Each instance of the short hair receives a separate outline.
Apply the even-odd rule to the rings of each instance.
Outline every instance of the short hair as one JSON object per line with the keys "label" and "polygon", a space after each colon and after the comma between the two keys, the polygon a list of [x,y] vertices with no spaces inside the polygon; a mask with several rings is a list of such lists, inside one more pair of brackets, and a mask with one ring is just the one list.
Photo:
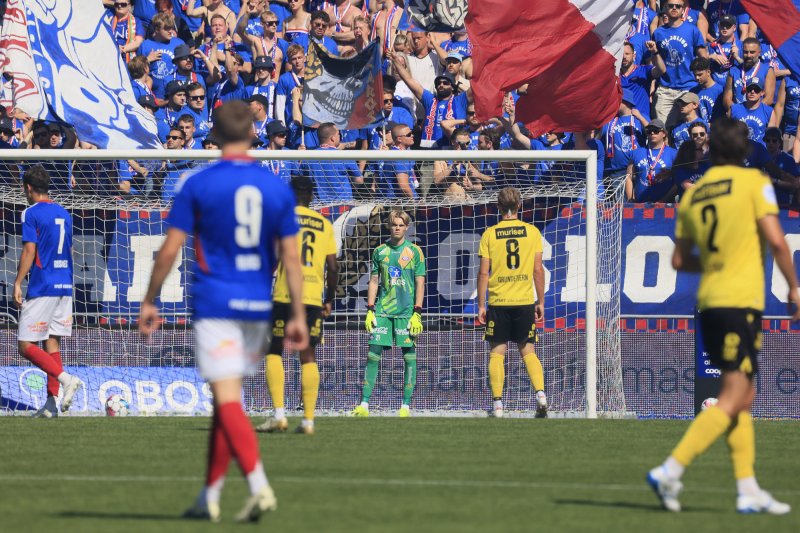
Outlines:
{"label": "short hair", "polygon": [[264,17],[273,16],[277,18],[279,18],[276,14],[269,9],[265,9],[260,15],[259,17],[263,24]]}
{"label": "short hair", "polygon": [[456,128],[451,135],[450,138],[451,143],[454,143],[458,137],[463,135],[470,136],[470,131],[465,128]]}
{"label": "short hair", "polygon": [[199,89],[205,90],[204,86],[198,82],[191,82],[185,89],[185,90],[187,94],[191,92],[195,91]]}
{"label": "short hair", "polygon": [[492,146],[494,150],[500,150],[500,136],[495,129],[485,129],[480,132],[479,136],[483,136],[487,138],[489,142]]}
{"label": "short hair", "polygon": [[151,26],[153,30],[157,30],[167,28],[171,28],[175,26],[175,18],[173,13],[169,12],[160,12],[153,16],[151,22]]}
{"label": "short hair", "polygon": [[759,49],[761,48],[761,44],[759,40],[757,38],[753,37],[748,37],[742,41],[742,47],[743,49],[745,45],[749,44],[753,44],[757,45]]}
{"label": "short hair", "polygon": [[394,43],[392,44],[397,45],[403,45],[408,43],[408,38],[406,34],[402,33],[398,33],[395,37]]}
{"label": "short hair", "polygon": [[697,56],[691,63],[690,66],[690,70],[693,72],[708,70],[710,70],[711,66],[710,60],[705,57],[701,57]]}
{"label": "short hair", "polygon": [[402,124],[395,124],[391,129],[391,134],[394,141],[397,141],[400,135],[400,132],[405,129],[407,128],[411,129],[405,124],[400,123]]}
{"label": "short hair", "polygon": [[222,20],[226,27],[227,29],[227,22],[226,17],[220,14],[214,14],[209,20],[209,26],[216,19],[222,19]]}
{"label": "short hair", "polygon": [[244,65],[244,61],[245,62],[243,58],[240,54],[236,52],[231,52],[231,57],[237,62],[240,67]]}
{"label": "short hair", "polygon": [[47,194],[49,189],[50,179],[49,175],[42,165],[37,164],[27,169],[23,176],[23,184],[30,186],[33,191],[40,194]]}
{"label": "short hair", "polygon": [[783,134],[782,130],[778,127],[770,127],[765,130],[763,138],[771,137],[781,139],[783,138]]}
{"label": "short hair", "polygon": [[716,165],[743,165],[744,160],[747,156],[750,149],[749,134],[748,128],[745,123],[726,117],[719,117],[712,125],[710,140],[710,155],[712,163]]}
{"label": "short hair", "polygon": [[325,142],[335,135],[337,129],[334,123],[330,122],[326,122],[321,124],[318,128],[317,132],[319,141],[321,143]]}
{"label": "short hair", "polygon": [[287,48],[286,55],[287,58],[291,59],[292,56],[298,53],[305,55],[305,50],[302,45],[296,43],[291,45]]}
{"label": "short hair", "polygon": [[138,79],[145,75],[149,70],[149,65],[146,56],[138,55],[130,59],[127,65],[128,71],[132,79]]}
{"label": "short hair", "polygon": [[393,222],[396,217],[402,219],[405,225],[409,226],[411,222],[411,216],[403,210],[399,209],[393,209],[388,214],[386,223],[389,228]]}
{"label": "short hair", "polygon": [[633,45],[630,41],[625,41],[624,44],[624,46],[627,46],[630,47],[635,53],[635,49]]}
{"label": "short hair", "polygon": [[357,16],[353,18],[352,23],[353,27],[356,23],[363,23],[369,25],[370,23],[368,19],[362,15],[357,15]]}
{"label": "short hair", "polygon": [[516,213],[521,205],[521,193],[517,188],[511,187],[506,187],[499,192],[497,202],[502,213]]}
{"label": "short hair", "polygon": [[194,126],[196,124],[196,120],[194,116],[194,115],[187,113],[179,116],[177,123],[190,123]]}
{"label": "short hair", "polygon": [[314,195],[315,184],[311,178],[303,174],[296,174],[291,177],[290,186],[295,195],[306,196]]}
{"label": "short hair", "polygon": [[234,100],[223,103],[223,105],[215,109],[213,113],[213,124],[212,132],[218,140],[220,147],[230,143],[249,141],[253,135],[253,120],[249,105],[242,101],[238,100]]}
{"label": "short hair", "polygon": [[170,127],[169,132],[169,133],[176,132],[180,134],[182,140],[186,141],[186,137],[185,134],[182,129],[178,128],[176,124],[175,126]]}
{"label": "short hair", "polygon": [[327,25],[331,25],[331,21],[330,17],[326,11],[320,10],[316,10],[311,15],[310,22],[312,23],[317,20],[323,20]]}
{"label": "short hair", "polygon": [[383,84],[383,88],[384,92],[390,92],[394,94],[396,90],[397,81],[391,76],[383,74],[382,78]]}

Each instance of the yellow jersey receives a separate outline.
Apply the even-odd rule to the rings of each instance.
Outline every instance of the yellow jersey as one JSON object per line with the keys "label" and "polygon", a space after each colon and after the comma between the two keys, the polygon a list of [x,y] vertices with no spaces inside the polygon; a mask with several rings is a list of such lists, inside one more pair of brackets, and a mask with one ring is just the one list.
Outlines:
{"label": "yellow jersey", "polygon": [[486,230],[481,237],[478,256],[490,259],[490,270],[488,306],[510,306],[531,305],[535,303],[533,277],[536,253],[541,253],[543,249],[542,235],[534,225],[516,219],[512,220],[504,220]]}
{"label": "yellow jersey", "polygon": [[[296,206],[295,211],[299,227],[298,242],[299,253],[303,276],[303,304],[320,307],[323,303],[325,284],[325,274],[326,256],[337,253],[332,224],[324,216],[304,206]],[[286,274],[281,262],[278,267],[278,273],[273,292],[273,301],[280,303],[290,303]]]}
{"label": "yellow jersey", "polygon": [[710,169],[692,188],[688,189],[680,203],[675,233],[676,239],[691,239],[699,248],[702,273],[697,295],[699,309],[720,308],[749,308],[763,311],[765,300],[765,275],[764,271],[765,245],[757,226],[757,221],[765,216],[779,214],[773,185],[761,171],[734,166],[718,166]]}

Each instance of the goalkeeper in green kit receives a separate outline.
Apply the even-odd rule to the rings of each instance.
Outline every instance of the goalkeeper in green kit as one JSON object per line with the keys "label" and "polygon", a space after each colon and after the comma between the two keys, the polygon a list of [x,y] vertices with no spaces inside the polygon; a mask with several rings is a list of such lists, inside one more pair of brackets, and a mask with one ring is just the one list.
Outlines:
{"label": "goalkeeper in green kit", "polygon": [[370,415],[368,403],[377,379],[378,370],[383,351],[395,345],[401,347],[404,360],[404,383],[402,404],[397,416],[406,417],[410,415],[410,402],[415,387],[417,369],[415,339],[423,330],[421,314],[424,297],[425,269],[424,255],[418,246],[404,239],[412,219],[402,210],[394,210],[389,213],[387,222],[391,233],[390,241],[376,248],[372,255],[371,277],[369,281],[365,327],[370,336],[368,357],[366,366],[361,403],[350,413],[354,416],[365,417]]}

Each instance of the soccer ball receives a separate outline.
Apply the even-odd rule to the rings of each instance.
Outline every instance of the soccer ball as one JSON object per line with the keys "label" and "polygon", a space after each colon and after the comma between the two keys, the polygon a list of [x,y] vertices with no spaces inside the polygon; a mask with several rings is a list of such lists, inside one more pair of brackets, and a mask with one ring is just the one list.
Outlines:
{"label": "soccer ball", "polygon": [[701,410],[705,411],[707,409],[713,406],[717,405],[719,399],[711,397],[713,398],[708,398],[703,401],[701,405]]}
{"label": "soccer ball", "polygon": [[106,415],[110,417],[123,417],[128,415],[130,411],[129,404],[125,398],[118,394],[113,394],[107,398],[105,405],[106,409]]}

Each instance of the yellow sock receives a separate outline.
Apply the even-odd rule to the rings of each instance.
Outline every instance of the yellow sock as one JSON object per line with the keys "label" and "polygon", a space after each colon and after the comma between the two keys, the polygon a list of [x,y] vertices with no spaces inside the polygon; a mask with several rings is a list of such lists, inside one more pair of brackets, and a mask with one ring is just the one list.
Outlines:
{"label": "yellow sock", "polygon": [[673,457],[684,466],[688,466],[696,457],[708,449],[730,426],[731,419],[720,407],[714,406],[700,413],[690,426],[672,453]]}
{"label": "yellow sock", "polygon": [[737,480],[750,477],[755,477],[754,469],[755,455],[755,438],[752,418],[750,413],[746,412],[740,412],[736,421],[727,436],[727,441],[733,466],[734,476]]}
{"label": "yellow sock", "polygon": [[529,376],[535,391],[544,390],[544,376],[542,364],[534,352],[524,356],[523,359]]}
{"label": "yellow sock", "polygon": [[318,367],[315,361],[310,363],[306,363],[301,366],[301,391],[304,407],[304,418],[313,421],[320,383],[320,376]]}
{"label": "yellow sock", "polygon": [[266,358],[266,380],[274,408],[284,408],[284,394],[285,380],[283,363],[281,355],[269,354]]}
{"label": "yellow sock", "polygon": [[488,369],[489,375],[489,381],[493,399],[501,399],[503,391],[505,374],[503,361],[504,359],[504,355],[494,353],[490,353]]}

